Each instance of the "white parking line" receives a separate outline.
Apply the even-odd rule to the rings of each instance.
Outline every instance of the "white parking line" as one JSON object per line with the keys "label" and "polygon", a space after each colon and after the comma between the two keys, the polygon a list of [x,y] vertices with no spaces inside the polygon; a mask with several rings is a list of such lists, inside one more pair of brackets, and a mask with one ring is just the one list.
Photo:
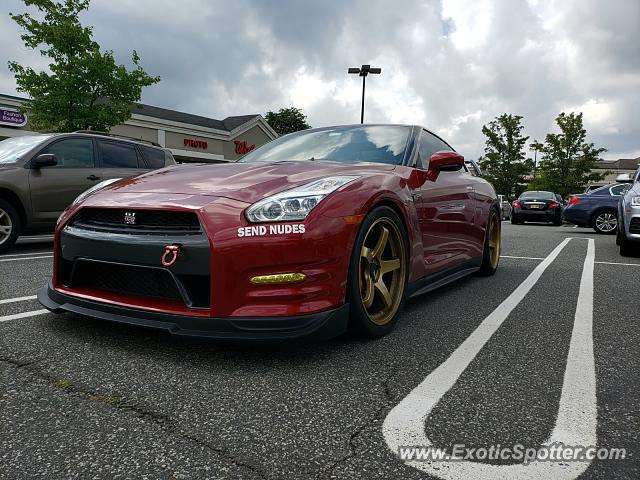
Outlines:
{"label": "white parking line", "polygon": [[540,257],[533,257],[515,256],[501,255],[500,258],[517,259],[536,260],[544,260],[544,258]]}
{"label": "white parking line", "polygon": [[9,315],[4,316],[0,316],[0,322],[4,322],[19,319],[31,317],[48,313],[50,313],[47,309],[42,309],[38,310]]}
{"label": "white parking line", "polygon": [[640,264],[632,263],[624,263],[610,262],[598,261],[594,263],[597,264],[610,265],[627,266],[631,266],[640,267]]}
{"label": "white parking line", "polygon": [[33,255],[50,254],[54,253],[51,251],[42,251],[38,252],[31,252],[16,254],[6,254],[0,255],[0,258],[11,257],[28,256]]}
{"label": "white parking line", "polygon": [[0,304],[6,304],[24,301],[32,300],[37,299],[37,295],[33,295],[31,296],[17,297],[13,298],[5,299],[0,300]]}
{"label": "white parking line", "polygon": [[40,259],[51,258],[54,256],[52,255],[40,255],[42,256],[21,257],[4,259],[0,259],[0,262],[10,262],[14,261],[31,260]]}
{"label": "white parking line", "polygon": [[[491,337],[513,310],[525,297],[570,240],[566,238],[534,270],[478,327],[454,352],[448,359],[433,371],[397,405],[388,414],[383,424],[383,434],[388,447],[397,454],[400,448],[410,446],[429,447],[434,446],[425,433],[425,422],[433,408],[453,385]],[[596,445],[596,414],[595,375],[592,334],[593,290],[593,277],[595,254],[595,240],[589,240],[580,286],[577,306],[557,418],[553,431],[545,445],[562,442],[568,445]],[[575,479],[588,467],[589,462],[573,462],[565,463],[539,462],[530,464],[494,465],[459,460],[452,462],[433,462],[407,461],[407,465],[444,479],[546,479]]]}

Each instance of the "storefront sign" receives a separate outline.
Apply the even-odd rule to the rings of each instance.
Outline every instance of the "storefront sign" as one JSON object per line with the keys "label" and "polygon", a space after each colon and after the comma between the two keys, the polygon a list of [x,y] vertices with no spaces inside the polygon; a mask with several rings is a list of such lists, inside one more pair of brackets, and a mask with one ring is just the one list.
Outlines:
{"label": "storefront sign", "polygon": [[28,121],[27,115],[12,109],[4,108],[0,108],[0,125],[12,126],[17,127],[22,127],[26,125]]}
{"label": "storefront sign", "polygon": [[194,148],[198,148],[205,149],[205,151],[208,147],[208,143],[205,141],[198,140],[185,138],[184,141],[184,145],[187,146]]}
{"label": "storefront sign", "polygon": [[251,145],[247,145],[247,141],[242,141],[236,140],[234,141],[235,147],[235,153],[241,155],[243,155],[248,153],[254,149],[255,149],[256,145],[255,144]]}

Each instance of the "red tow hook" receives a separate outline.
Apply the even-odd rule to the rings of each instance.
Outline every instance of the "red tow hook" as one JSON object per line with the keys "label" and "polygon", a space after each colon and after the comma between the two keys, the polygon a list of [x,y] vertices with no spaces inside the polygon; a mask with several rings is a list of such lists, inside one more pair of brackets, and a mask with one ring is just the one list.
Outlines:
{"label": "red tow hook", "polygon": [[167,245],[161,260],[163,266],[167,267],[171,266],[177,261],[181,246],[180,244],[174,244],[172,245]]}

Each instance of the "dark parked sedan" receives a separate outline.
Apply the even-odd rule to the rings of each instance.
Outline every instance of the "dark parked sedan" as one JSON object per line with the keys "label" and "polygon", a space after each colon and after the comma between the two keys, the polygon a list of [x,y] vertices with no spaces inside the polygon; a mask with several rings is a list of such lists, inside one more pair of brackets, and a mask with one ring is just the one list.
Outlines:
{"label": "dark parked sedan", "polygon": [[562,225],[562,201],[559,195],[552,192],[544,191],[528,191],[521,194],[519,198],[513,202],[512,208],[511,222],[514,224],[524,223],[525,221],[536,222],[543,222],[552,223],[557,226]]}
{"label": "dark parked sedan", "polygon": [[611,184],[594,190],[587,194],[580,194],[574,195],[569,199],[568,204],[564,211],[564,219],[569,222],[582,227],[592,227],[597,233],[608,234],[615,234],[618,225],[617,214],[619,200],[624,193],[629,188],[629,184]]}

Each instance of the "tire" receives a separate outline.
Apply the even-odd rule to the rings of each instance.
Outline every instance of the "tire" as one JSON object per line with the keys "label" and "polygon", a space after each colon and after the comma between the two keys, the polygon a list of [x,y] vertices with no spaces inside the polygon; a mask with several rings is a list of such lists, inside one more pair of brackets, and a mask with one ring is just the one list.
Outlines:
{"label": "tire", "polygon": [[489,214],[485,236],[482,261],[478,274],[482,276],[492,276],[496,271],[499,264],[501,240],[501,223],[499,220],[499,216],[496,211],[492,209]]}
{"label": "tire", "polygon": [[512,215],[511,218],[511,223],[514,225],[516,225],[520,223],[517,218]]}
{"label": "tire", "polygon": [[20,218],[17,211],[11,204],[0,198],[0,254],[10,249],[15,243],[19,235],[21,228]]}
{"label": "tire", "polygon": [[619,251],[620,255],[626,257],[633,256],[638,250],[638,245],[633,242],[629,241],[623,228],[622,229],[618,229],[617,242],[619,246]]}
{"label": "tire", "polygon": [[617,213],[615,210],[607,209],[605,210],[600,210],[595,213],[592,218],[591,225],[595,232],[600,234],[604,234],[611,235],[616,233],[617,227]]}
{"label": "tire", "polygon": [[[372,209],[361,225],[353,248],[347,282],[347,298],[350,306],[349,330],[352,335],[368,338],[379,338],[390,332],[397,322],[398,314],[405,300],[408,274],[408,242],[405,228],[399,216],[390,207],[383,206]],[[390,269],[385,273],[384,262],[389,262],[386,267]],[[382,234],[386,230],[386,235]]]}
{"label": "tire", "polygon": [[553,221],[553,225],[556,226],[561,226],[563,223],[562,218],[558,218],[560,219],[556,219]]}

